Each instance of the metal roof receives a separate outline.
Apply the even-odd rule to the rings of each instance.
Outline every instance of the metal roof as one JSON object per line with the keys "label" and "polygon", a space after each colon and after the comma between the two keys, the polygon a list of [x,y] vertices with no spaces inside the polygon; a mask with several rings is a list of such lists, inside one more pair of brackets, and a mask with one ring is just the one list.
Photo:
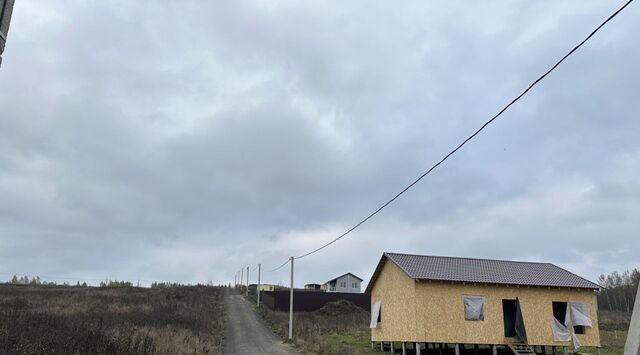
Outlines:
{"label": "metal roof", "polygon": [[418,280],[425,280],[503,284],[576,288],[599,289],[600,286],[555,265],[550,263],[528,262],[499,260],[419,255],[392,253],[384,253],[367,288],[367,293],[371,289],[386,260],[390,260],[402,270],[411,278]]}

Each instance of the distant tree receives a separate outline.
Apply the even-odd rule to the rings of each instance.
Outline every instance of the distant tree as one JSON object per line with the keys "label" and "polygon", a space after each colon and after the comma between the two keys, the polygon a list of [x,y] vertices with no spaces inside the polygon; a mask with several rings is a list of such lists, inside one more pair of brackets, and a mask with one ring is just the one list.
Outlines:
{"label": "distant tree", "polygon": [[14,275],[10,282],[12,284],[17,284],[19,283],[17,275]]}
{"label": "distant tree", "polygon": [[640,282],[640,270],[635,269],[630,271],[628,270],[621,273],[615,271],[608,275],[600,275],[598,282],[603,288],[598,297],[598,305],[600,309],[612,311],[631,312],[634,303],[639,282]]}
{"label": "distant tree", "polygon": [[107,280],[100,283],[100,287],[107,287],[111,288],[124,287],[133,287],[133,283],[128,281],[108,280]]}

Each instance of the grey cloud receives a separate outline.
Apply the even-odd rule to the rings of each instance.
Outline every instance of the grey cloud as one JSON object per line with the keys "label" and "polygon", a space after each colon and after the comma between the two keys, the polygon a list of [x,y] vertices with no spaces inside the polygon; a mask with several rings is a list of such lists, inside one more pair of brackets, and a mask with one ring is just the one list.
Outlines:
{"label": "grey cloud", "polygon": [[[607,15],[613,4],[488,4],[472,9],[468,3],[435,4],[413,3],[394,8],[381,4],[259,4],[251,2],[207,3],[188,1],[175,4],[97,3],[75,4],[41,2],[16,5],[11,35],[0,71],[0,236],[3,271],[93,278],[110,277],[228,282],[237,268],[262,261],[267,268],[330,240],[394,194],[481,124]],[[367,278],[382,251],[548,260],[567,266],[586,276],[637,265],[634,215],[640,207],[640,190],[637,184],[639,141],[636,62],[638,50],[629,39],[637,26],[625,12],[537,88],[474,141],[369,224],[321,254],[301,260],[299,282],[324,280],[347,269]],[[285,281],[286,272],[264,278]]]}

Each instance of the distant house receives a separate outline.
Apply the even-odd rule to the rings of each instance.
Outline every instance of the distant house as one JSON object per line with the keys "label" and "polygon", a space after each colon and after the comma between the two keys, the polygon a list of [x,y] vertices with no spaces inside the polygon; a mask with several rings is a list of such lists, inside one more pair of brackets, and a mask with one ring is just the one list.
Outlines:
{"label": "distant house", "polygon": [[314,284],[312,283],[313,284],[308,284],[304,285],[304,289],[307,290],[322,290],[322,285],[318,284]]}
{"label": "distant house", "polygon": [[261,292],[266,291],[273,291],[278,287],[277,285],[269,284],[261,284],[257,287]]}
{"label": "distant house", "polygon": [[351,273],[347,273],[343,275],[328,281],[320,287],[327,292],[359,293],[361,292],[361,283],[363,280]]}
{"label": "distant house", "polygon": [[600,347],[596,297],[600,289],[598,285],[550,263],[544,263],[384,253],[381,258],[366,289],[371,298],[371,318],[372,340],[386,346],[391,343],[412,349],[435,348],[435,344],[455,344],[456,354],[466,346],[485,345],[493,346],[495,355],[497,347],[509,347],[515,354],[532,353],[534,346],[567,347],[577,348],[581,345]]}

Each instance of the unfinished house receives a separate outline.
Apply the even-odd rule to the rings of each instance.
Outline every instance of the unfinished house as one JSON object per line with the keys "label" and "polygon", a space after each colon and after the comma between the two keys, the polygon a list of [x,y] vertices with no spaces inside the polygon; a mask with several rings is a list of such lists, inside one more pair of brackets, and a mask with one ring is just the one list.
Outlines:
{"label": "unfinished house", "polygon": [[596,297],[600,286],[550,263],[526,262],[384,253],[379,262],[365,292],[371,296],[371,333],[373,345],[386,349],[402,349],[403,353],[448,352],[458,354],[463,351],[478,350],[516,354],[549,353],[584,346],[600,347]]}

